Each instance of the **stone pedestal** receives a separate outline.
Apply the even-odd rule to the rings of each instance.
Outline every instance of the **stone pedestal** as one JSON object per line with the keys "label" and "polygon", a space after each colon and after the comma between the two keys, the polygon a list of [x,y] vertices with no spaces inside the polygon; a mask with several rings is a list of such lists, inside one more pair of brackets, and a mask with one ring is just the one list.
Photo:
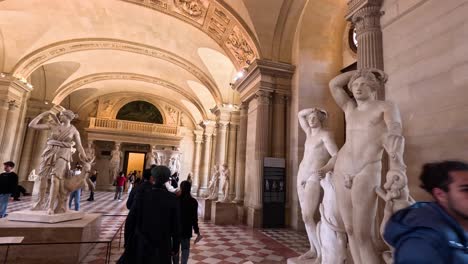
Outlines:
{"label": "stone pedestal", "polygon": [[[100,214],[86,214],[82,219],[73,221],[64,222],[53,224],[24,222],[10,221],[6,218],[0,219],[0,237],[7,236],[24,236],[23,244],[28,243],[40,243],[43,245],[37,245],[11,246],[9,250],[7,263],[26,264],[67,263],[78,263],[84,258],[91,248],[97,245],[92,243],[86,244],[58,244],[48,245],[47,243],[89,242],[98,240],[99,236],[101,223]],[[0,256],[4,256],[6,247],[0,247]]]}
{"label": "stone pedestal", "polygon": [[31,193],[32,194],[34,186],[35,181],[31,181],[27,180],[28,181],[21,181],[19,184],[25,188],[27,193]]}
{"label": "stone pedestal", "polygon": [[212,201],[213,200],[204,198],[198,197],[197,196],[198,206],[198,217],[203,219],[204,220],[210,220],[211,216]]}
{"label": "stone pedestal", "polygon": [[214,202],[213,204],[212,202],[211,215],[211,222],[216,225],[233,225],[238,224],[237,219],[237,211],[238,213],[237,204],[235,203],[227,202]]}
{"label": "stone pedestal", "polygon": [[7,219],[10,221],[34,222],[37,223],[48,223],[50,224],[75,220],[82,219],[85,214],[84,212],[74,211],[68,211],[65,213],[58,214],[48,215],[46,211],[37,211],[26,210],[22,211],[16,211],[9,214]]}
{"label": "stone pedestal", "polygon": [[307,264],[312,263],[314,262],[313,258],[311,261],[311,259],[303,260],[299,260],[299,257],[295,257],[293,258],[288,258],[287,260],[287,264]]}

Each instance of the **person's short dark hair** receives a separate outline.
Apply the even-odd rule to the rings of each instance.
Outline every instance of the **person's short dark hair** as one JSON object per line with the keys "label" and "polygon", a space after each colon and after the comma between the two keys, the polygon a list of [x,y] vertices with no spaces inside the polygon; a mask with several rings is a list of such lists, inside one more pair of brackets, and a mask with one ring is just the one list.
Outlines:
{"label": "person's short dark hair", "polygon": [[441,162],[437,162],[424,164],[420,178],[421,183],[420,187],[432,194],[432,190],[435,188],[439,188],[446,192],[449,190],[448,186],[453,180],[449,174],[450,172],[457,171],[468,171],[468,164],[464,162],[458,161],[443,161]]}
{"label": "person's short dark hair", "polygon": [[15,163],[12,161],[8,161],[6,162],[5,162],[2,164],[13,168],[15,167]]}
{"label": "person's short dark hair", "polygon": [[192,184],[188,181],[182,181],[180,185],[181,195],[182,196],[189,196],[191,191],[191,188]]}
{"label": "person's short dark hair", "polygon": [[154,177],[155,181],[155,185],[162,185],[169,180],[171,173],[169,168],[165,166],[157,166],[152,169],[151,170],[151,175]]}
{"label": "person's short dark hair", "polygon": [[149,169],[145,169],[143,172],[142,178],[145,180],[150,180],[151,174],[151,168]]}

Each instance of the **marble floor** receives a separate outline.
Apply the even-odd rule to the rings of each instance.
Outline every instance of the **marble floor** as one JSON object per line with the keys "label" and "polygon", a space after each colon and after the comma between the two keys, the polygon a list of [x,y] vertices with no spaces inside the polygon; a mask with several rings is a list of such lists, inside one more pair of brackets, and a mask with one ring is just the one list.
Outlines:
{"label": "marble floor", "polygon": [[[248,262],[257,263],[268,263],[272,264],[286,263],[287,258],[297,256],[307,250],[308,244],[306,235],[289,229],[253,229],[243,226],[217,226],[207,222],[199,222],[203,239],[195,245],[191,244],[191,250],[189,263],[211,264],[216,263],[244,263]],[[101,213],[103,217],[100,237],[99,241],[109,241],[113,239],[111,253],[111,263],[115,263],[123,251],[123,241],[119,240],[120,235],[118,231],[123,224],[128,211],[125,206],[126,194],[122,201],[114,201],[112,192],[95,192],[95,202],[86,201],[89,193],[83,193],[81,201],[81,210],[92,213]],[[105,263],[106,243],[100,243],[95,246],[81,263],[86,264],[92,264]],[[8,208],[8,212],[30,208],[31,202],[31,197],[21,197],[21,201],[10,201]]]}

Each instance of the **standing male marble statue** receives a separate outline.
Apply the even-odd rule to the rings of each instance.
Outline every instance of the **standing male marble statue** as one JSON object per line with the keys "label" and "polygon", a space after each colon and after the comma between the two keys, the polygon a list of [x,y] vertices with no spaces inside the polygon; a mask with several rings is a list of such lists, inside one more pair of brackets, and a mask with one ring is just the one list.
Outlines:
{"label": "standing male marble statue", "polygon": [[227,164],[223,164],[220,171],[221,190],[222,196],[223,197],[221,201],[224,202],[229,202],[229,191],[230,175],[230,171]]}
{"label": "standing male marble statue", "polygon": [[[333,178],[336,189],[338,206],[347,232],[351,252],[354,263],[367,264],[373,264],[382,262],[373,244],[376,239],[375,228],[375,222],[377,206],[377,196],[374,190],[381,185],[382,156],[385,143],[401,137],[402,129],[400,115],[396,106],[387,101],[376,100],[377,89],[383,89],[387,77],[385,73],[376,69],[363,69],[358,71],[348,72],[335,77],[329,84],[332,95],[336,102],[344,111],[346,120],[346,142],[337,155]],[[350,97],[343,88],[347,84],[354,98]]]}
{"label": "standing male marble statue", "polygon": [[119,173],[121,160],[122,158],[122,153],[120,150],[120,143],[116,143],[115,145],[115,149],[111,151],[111,159],[109,165],[109,175],[111,182],[114,181]]}
{"label": "standing male marble statue", "polygon": [[320,260],[320,248],[316,231],[316,224],[314,220],[314,215],[320,202],[320,179],[328,172],[333,170],[337,148],[331,133],[323,128],[323,123],[327,117],[327,112],[321,109],[313,108],[301,110],[298,114],[299,123],[301,127],[306,134],[305,146],[303,159],[299,167],[297,178],[297,189],[303,218],[311,247],[309,251],[298,258],[302,260],[314,258]]}
{"label": "standing male marble statue", "polygon": [[212,171],[212,176],[209,182],[209,184],[207,190],[207,199],[211,199],[215,200],[218,198],[219,186],[219,179],[220,173],[218,167],[218,165],[214,165]]}

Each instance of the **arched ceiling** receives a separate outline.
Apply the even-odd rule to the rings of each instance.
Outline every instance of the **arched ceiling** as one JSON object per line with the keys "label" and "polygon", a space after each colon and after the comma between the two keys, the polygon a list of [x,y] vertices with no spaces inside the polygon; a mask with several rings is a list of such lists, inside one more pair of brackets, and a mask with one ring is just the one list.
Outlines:
{"label": "arched ceiling", "polygon": [[62,0],[42,0],[20,1],[0,1],[0,53],[0,71],[30,80],[36,88],[32,95],[32,99],[49,100],[57,103],[77,91],[74,95],[75,100],[85,101],[89,97],[86,93],[113,93],[127,91],[143,91],[164,97],[174,96],[181,105],[191,104],[185,110],[196,111],[191,117],[209,118],[209,109],[216,104],[227,103],[238,103],[229,84],[238,69],[260,56],[256,37],[237,14],[223,2],[219,0],[105,0],[82,1]]}

